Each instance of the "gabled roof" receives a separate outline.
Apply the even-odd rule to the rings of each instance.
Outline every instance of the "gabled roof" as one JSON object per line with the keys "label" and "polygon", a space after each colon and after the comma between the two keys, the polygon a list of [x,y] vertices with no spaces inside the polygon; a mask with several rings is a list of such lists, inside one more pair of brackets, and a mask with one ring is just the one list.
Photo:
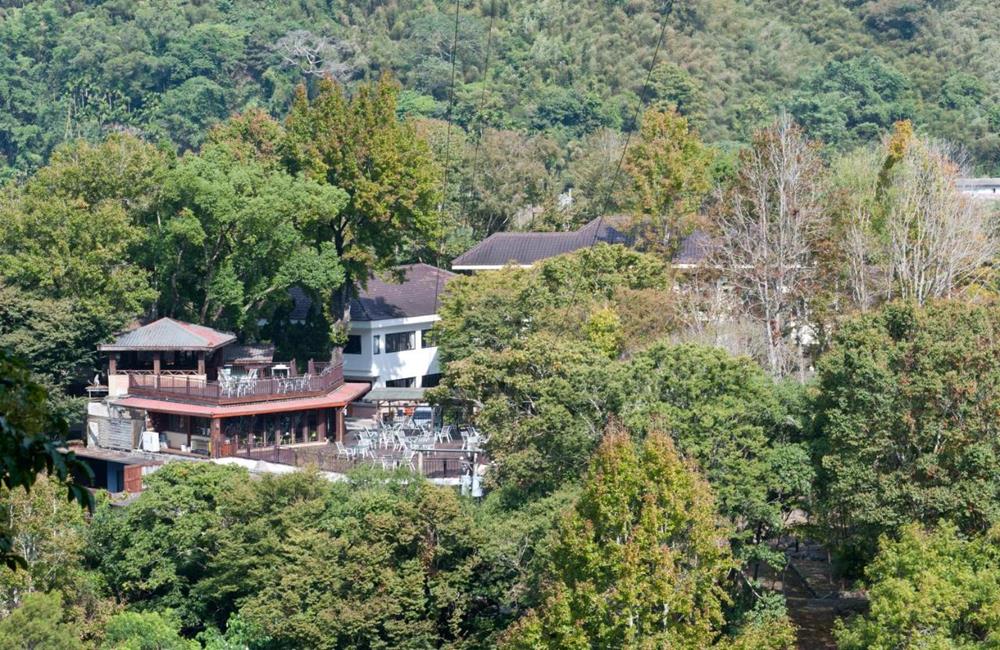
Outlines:
{"label": "gabled roof", "polygon": [[570,232],[501,232],[493,234],[454,260],[451,268],[455,270],[480,270],[500,268],[509,264],[528,267],[542,260],[585,248],[599,242],[632,245],[632,237],[610,225],[606,219],[597,218],[593,220],[578,230]]}
{"label": "gabled roof", "polygon": [[[447,283],[456,275],[452,272],[422,263],[396,267],[396,271],[402,273],[403,279],[399,283],[374,277],[370,278],[365,289],[350,304],[352,321],[372,321],[411,317],[430,316],[436,314],[440,297]],[[288,292],[294,304],[289,316],[291,320],[304,321],[312,304],[310,296],[299,287],[293,287]]]}
{"label": "gabled roof", "polygon": [[171,350],[194,351],[212,351],[236,340],[236,336],[227,332],[223,332],[207,327],[184,322],[168,318],[162,318],[149,324],[119,335],[112,343],[99,345],[99,351],[160,351]]}

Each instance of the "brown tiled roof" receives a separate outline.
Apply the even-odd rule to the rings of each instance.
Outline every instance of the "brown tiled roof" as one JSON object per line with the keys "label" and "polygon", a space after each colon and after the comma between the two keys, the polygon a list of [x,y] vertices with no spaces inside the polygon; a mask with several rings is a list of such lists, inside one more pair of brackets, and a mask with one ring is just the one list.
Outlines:
{"label": "brown tiled roof", "polygon": [[599,218],[593,220],[578,230],[570,232],[505,232],[495,233],[452,261],[452,269],[468,269],[502,267],[510,263],[523,266],[530,266],[542,260],[585,248],[599,242],[632,245],[632,237],[610,224],[608,220]]}
{"label": "brown tiled roof", "polygon": [[207,327],[184,322],[168,318],[162,318],[153,322],[120,335],[112,343],[100,345],[99,349],[103,351],[156,350],[176,350],[209,351],[216,349],[236,340],[236,336],[227,332],[223,332]]}

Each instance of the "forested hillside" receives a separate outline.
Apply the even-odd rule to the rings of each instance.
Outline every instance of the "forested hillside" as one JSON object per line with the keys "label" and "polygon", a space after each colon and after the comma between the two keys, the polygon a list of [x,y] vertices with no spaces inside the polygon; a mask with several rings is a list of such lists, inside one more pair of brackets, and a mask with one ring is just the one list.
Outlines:
{"label": "forested hillside", "polygon": [[476,133],[481,127],[546,133],[541,161],[560,187],[573,184],[565,163],[588,145],[585,137],[601,128],[628,130],[665,12],[669,25],[651,86],[650,101],[676,104],[709,143],[740,142],[776,112],[786,108],[815,137],[841,149],[875,138],[897,119],[912,117],[919,131],[963,145],[982,174],[1000,169],[1000,5],[978,0],[608,0],[589,2],[558,0],[460,0],[454,110],[448,114],[455,5],[448,0],[342,0],[282,2],[259,0],[112,0],[5,0],[0,7],[0,178],[39,167],[58,143],[76,137],[96,138],[122,128],[182,150],[200,146],[208,126],[250,106],[262,107],[282,118],[288,110],[296,83],[328,75],[349,83],[391,72],[404,84],[399,110],[407,114],[452,120]]}

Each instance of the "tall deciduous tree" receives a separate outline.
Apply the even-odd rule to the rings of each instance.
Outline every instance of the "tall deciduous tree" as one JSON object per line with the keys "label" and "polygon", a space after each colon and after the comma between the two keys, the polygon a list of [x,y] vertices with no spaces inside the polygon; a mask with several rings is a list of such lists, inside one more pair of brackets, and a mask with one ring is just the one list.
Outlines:
{"label": "tall deciduous tree", "polygon": [[524,337],[518,346],[497,351],[483,350],[450,364],[442,385],[435,389],[435,399],[446,404],[455,404],[477,413],[476,422],[491,434],[489,449],[493,464],[490,477],[494,484],[522,497],[543,495],[579,475],[599,441],[608,416],[616,412],[623,397],[624,382],[618,374],[619,368],[588,343],[566,340],[545,332]]}
{"label": "tall deciduous tree", "polygon": [[[742,294],[751,314],[759,323],[766,345],[766,363],[772,374],[779,376],[787,373],[791,361],[797,360],[799,368],[803,366],[802,349],[805,321],[803,302],[813,273],[811,241],[820,215],[820,183],[822,167],[817,148],[786,115],[769,128],[756,134],[752,147],[742,154],[736,181],[721,199],[717,224],[720,234],[715,260],[727,278]],[[793,339],[796,356],[789,355],[789,338]]]}
{"label": "tall deciduous tree", "polygon": [[[725,622],[723,610],[728,600],[726,581],[736,565],[726,543],[727,532],[717,525],[712,495],[707,483],[677,455],[669,435],[653,433],[639,446],[622,430],[609,431],[592,463],[583,492],[574,509],[559,524],[544,583],[542,604],[514,625],[501,645],[513,649],[654,648],[658,647],[703,648],[732,643],[722,632]],[[794,636],[786,620],[771,621],[768,641],[757,647],[790,648]]]}
{"label": "tall deciduous tree", "polygon": [[439,175],[426,143],[419,139],[410,125],[399,120],[396,114],[397,85],[384,76],[379,82],[359,87],[353,96],[348,97],[344,88],[329,80],[320,81],[314,98],[309,98],[304,87],[300,87],[287,122],[286,156],[292,172],[302,174],[311,181],[342,189],[347,195],[347,202],[343,209],[316,215],[313,230],[317,238],[331,243],[345,270],[345,283],[331,295],[334,318],[348,321],[350,299],[365,282],[372,272],[392,267],[404,249],[415,248],[438,235],[439,226],[436,208],[439,191]]}
{"label": "tall deciduous tree", "polygon": [[285,299],[285,292],[293,285],[301,286],[317,296],[327,295],[342,284],[343,272],[332,243],[315,241],[305,234],[317,218],[333,218],[346,203],[347,195],[337,188],[302,177],[293,177],[239,143],[220,143],[208,145],[200,154],[187,154],[167,176],[163,191],[164,211],[171,215],[162,223],[156,267],[160,280],[164,313],[219,327],[240,329],[253,328],[260,317],[268,318],[275,303]]}
{"label": "tall deciduous tree", "polygon": [[79,418],[82,405],[67,399],[66,394],[97,370],[96,345],[143,312],[157,295],[150,282],[146,255],[147,233],[141,225],[154,214],[157,194],[168,161],[157,149],[130,136],[116,135],[99,144],[74,142],[56,151],[51,162],[23,186],[7,185],[0,201],[0,343],[9,347],[26,360],[68,417]]}
{"label": "tall deciduous tree", "polygon": [[671,108],[664,110],[650,109],[643,115],[638,138],[629,149],[623,168],[632,178],[632,202],[643,223],[651,228],[650,242],[672,249],[676,247],[680,239],[692,226],[691,220],[711,188],[710,165],[714,155],[701,141],[686,119]]}
{"label": "tall deciduous tree", "polygon": [[960,192],[955,183],[961,174],[959,166],[950,158],[947,149],[937,144],[913,139],[908,142],[900,160],[889,173],[889,186],[886,191],[885,232],[887,259],[893,280],[891,295],[922,303],[934,298],[949,297],[961,286],[978,277],[984,277],[986,267],[1000,251],[989,206]]}

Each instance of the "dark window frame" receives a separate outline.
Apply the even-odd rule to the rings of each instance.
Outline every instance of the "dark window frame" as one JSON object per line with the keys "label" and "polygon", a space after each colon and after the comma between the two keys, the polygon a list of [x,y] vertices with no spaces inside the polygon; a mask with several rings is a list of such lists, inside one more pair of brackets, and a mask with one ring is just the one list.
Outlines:
{"label": "dark window frame", "polygon": [[362,354],[362,339],[360,335],[348,335],[347,340],[343,348],[343,353],[346,354],[358,355]]}

